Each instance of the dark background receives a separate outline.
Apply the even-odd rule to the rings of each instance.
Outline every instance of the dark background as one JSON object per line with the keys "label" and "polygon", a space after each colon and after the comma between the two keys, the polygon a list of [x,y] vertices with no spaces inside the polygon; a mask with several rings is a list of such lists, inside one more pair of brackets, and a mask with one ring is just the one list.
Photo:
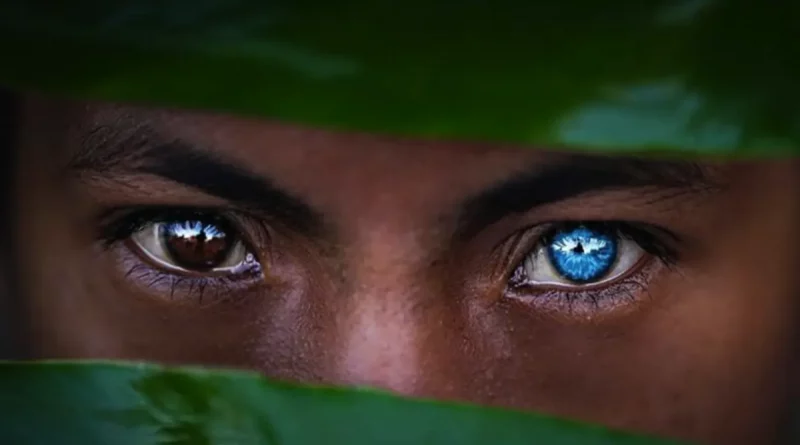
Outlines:
{"label": "dark background", "polygon": [[18,119],[16,101],[11,93],[0,88],[0,360],[21,358],[25,357],[24,345],[23,324],[20,316],[23,312],[21,307],[22,299],[17,298],[14,262],[12,253],[15,241],[12,236],[13,218],[13,197],[12,188],[14,180],[14,173],[13,169],[16,152],[13,148]]}

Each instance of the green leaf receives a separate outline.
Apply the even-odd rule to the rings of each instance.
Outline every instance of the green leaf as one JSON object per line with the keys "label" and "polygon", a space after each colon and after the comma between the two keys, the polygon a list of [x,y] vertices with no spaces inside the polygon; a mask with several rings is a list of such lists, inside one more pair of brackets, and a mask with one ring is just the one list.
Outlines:
{"label": "green leaf", "polygon": [[217,445],[226,444],[269,445],[452,444],[471,445],[502,444],[595,445],[608,444],[631,445],[665,445],[673,442],[629,435],[595,426],[519,412],[437,402],[409,400],[368,389],[342,389],[301,386],[267,380],[254,374],[189,368],[176,369],[143,364],[83,363],[50,362],[34,364],[10,363],[0,364],[0,443],[20,445],[150,445]]}
{"label": "green leaf", "polygon": [[219,110],[335,128],[437,138],[510,142],[528,145],[619,151],[689,153],[712,155],[765,155],[798,153],[800,146],[800,45],[796,44],[797,15],[795,2],[732,0],[495,0],[491,1],[371,0],[114,0],[71,2],[0,0],[0,51],[4,58],[0,85],[73,97]]}

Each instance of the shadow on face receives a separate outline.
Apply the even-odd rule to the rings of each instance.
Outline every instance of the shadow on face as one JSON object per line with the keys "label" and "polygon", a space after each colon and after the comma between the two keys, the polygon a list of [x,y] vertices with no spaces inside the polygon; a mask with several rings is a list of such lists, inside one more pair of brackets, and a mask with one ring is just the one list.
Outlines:
{"label": "shadow on face", "polygon": [[373,385],[405,394],[538,410],[630,429],[721,444],[762,443],[773,434],[791,372],[800,261],[796,231],[800,223],[800,169],[796,161],[698,162],[562,153],[483,144],[413,141],[367,135],[335,133],[271,122],[215,115],[95,104],[58,102],[31,98],[23,108],[16,228],[24,289],[29,298],[34,353],[40,357],[123,358],[256,369],[276,378],[313,382]]}

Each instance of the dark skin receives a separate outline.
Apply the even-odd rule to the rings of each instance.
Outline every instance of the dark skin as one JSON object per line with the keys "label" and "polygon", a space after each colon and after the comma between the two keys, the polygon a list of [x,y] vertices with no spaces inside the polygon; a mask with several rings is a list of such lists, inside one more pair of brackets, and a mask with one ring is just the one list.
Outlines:
{"label": "dark skin", "polygon": [[[715,444],[766,444],[777,433],[796,361],[794,351],[800,258],[795,235],[800,223],[800,169],[796,161],[687,162],[578,155],[491,144],[434,142],[330,131],[222,115],[57,101],[31,97],[23,106],[17,234],[25,243],[18,259],[29,301],[34,352],[37,357],[145,359],[176,364],[202,364],[255,369],[273,377],[305,382],[371,385],[404,394],[540,411],[642,432]],[[559,277],[546,253],[555,233],[579,226],[604,228],[619,248],[615,265],[602,279],[581,283]],[[182,239],[181,232],[211,225],[202,238]]]}

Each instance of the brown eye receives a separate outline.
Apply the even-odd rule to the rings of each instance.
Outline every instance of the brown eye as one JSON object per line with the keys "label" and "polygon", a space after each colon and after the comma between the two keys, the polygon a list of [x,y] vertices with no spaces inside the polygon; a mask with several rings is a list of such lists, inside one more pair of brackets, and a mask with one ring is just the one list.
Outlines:
{"label": "brown eye", "polygon": [[248,254],[244,244],[231,224],[219,218],[209,218],[207,219],[189,219],[150,223],[135,233],[131,238],[141,252],[159,265],[172,270],[199,272],[217,272],[233,269],[247,261]]}
{"label": "brown eye", "polygon": [[222,227],[220,222],[208,222],[197,220],[179,222],[170,222],[159,226],[159,236],[167,252],[176,264],[186,269],[199,270],[206,270],[218,267],[224,260],[236,242],[235,235],[230,228]]}

